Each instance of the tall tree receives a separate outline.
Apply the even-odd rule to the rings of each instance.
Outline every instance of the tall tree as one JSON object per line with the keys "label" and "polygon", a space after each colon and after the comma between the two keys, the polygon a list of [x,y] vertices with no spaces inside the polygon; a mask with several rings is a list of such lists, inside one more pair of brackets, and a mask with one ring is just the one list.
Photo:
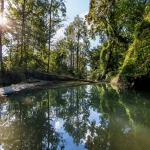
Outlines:
{"label": "tall tree", "polygon": [[50,70],[50,52],[52,39],[56,33],[57,30],[61,27],[62,27],[62,26],[61,22],[65,19],[64,16],[65,18],[66,8],[64,2],[64,0],[51,0],[50,3],[49,8],[49,12],[48,16],[49,18],[48,20],[49,24],[48,22],[49,26],[48,28],[49,32],[48,30],[49,34],[48,45],[49,45],[48,52],[48,59],[47,72],[51,71]]}
{"label": "tall tree", "polygon": [[70,58],[70,70],[71,74],[73,74],[74,68],[74,56],[75,46],[74,37],[75,39],[74,35],[75,37],[74,32],[74,28],[72,23],[68,26],[67,26],[64,33],[66,38],[68,47],[67,47],[69,55],[71,56],[69,56]]}
{"label": "tall tree", "polygon": [[85,22],[82,17],[81,19],[78,14],[74,19],[73,23],[74,29],[75,40],[77,44],[76,49],[76,57],[77,61],[76,62],[77,67],[76,70],[78,75],[79,71],[79,57],[80,45],[80,41],[83,40],[84,42],[85,37],[86,39],[88,35],[87,34],[87,27]]}

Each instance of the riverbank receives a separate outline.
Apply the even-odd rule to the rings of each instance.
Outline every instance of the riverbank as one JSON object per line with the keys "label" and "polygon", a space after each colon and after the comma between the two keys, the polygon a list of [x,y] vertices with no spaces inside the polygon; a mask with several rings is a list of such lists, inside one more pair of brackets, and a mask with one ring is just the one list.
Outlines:
{"label": "riverbank", "polygon": [[54,83],[53,81],[41,81],[41,82],[27,83],[13,85],[0,88],[0,96],[6,95],[10,93],[16,92],[26,89],[28,89],[38,86],[48,85]]}
{"label": "riverbank", "polygon": [[[40,86],[44,86],[48,85],[49,86],[50,84],[51,88],[60,88],[72,86],[75,86],[83,84],[97,83],[100,84],[101,82],[96,82],[92,81],[94,82],[89,81],[88,83],[88,80],[82,81],[84,80],[80,81],[61,81],[55,80],[53,81],[41,81],[29,83],[21,83],[13,85],[2,87],[0,89],[0,97],[5,96],[8,94],[18,92],[26,89],[30,89]],[[104,85],[104,82],[102,82],[103,83]]]}

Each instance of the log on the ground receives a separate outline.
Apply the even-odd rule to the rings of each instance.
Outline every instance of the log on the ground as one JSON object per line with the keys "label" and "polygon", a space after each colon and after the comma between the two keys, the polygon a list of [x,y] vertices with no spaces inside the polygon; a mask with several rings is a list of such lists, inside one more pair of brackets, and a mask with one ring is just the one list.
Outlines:
{"label": "log on the ground", "polygon": [[98,81],[96,81],[84,79],[75,78],[61,75],[52,74],[48,73],[39,72],[35,75],[37,75],[37,78],[44,80],[52,80],[67,81],[80,81],[94,83],[98,83]]}

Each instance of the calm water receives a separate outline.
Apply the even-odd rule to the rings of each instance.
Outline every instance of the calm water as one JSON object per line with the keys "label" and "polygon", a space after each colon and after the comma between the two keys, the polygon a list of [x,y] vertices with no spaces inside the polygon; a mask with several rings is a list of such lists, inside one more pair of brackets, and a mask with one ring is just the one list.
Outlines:
{"label": "calm water", "polygon": [[23,91],[16,94],[9,95],[6,100],[0,99],[0,150],[150,150],[150,94],[147,92],[138,92],[123,90],[118,92],[109,85],[81,85],[83,86],[78,86],[54,89],[50,89],[49,87],[45,87],[28,91]]}

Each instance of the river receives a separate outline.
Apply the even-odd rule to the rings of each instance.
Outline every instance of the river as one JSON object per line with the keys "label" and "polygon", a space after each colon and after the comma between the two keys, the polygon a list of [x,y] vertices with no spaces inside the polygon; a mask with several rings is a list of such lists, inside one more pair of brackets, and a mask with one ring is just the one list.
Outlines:
{"label": "river", "polygon": [[89,84],[91,85],[66,86],[55,88],[48,86],[37,88],[30,90],[26,90],[16,93],[8,95],[5,100],[0,100],[0,150],[150,150],[150,93],[145,91],[138,91],[124,90],[126,89],[119,90],[107,84]]}

